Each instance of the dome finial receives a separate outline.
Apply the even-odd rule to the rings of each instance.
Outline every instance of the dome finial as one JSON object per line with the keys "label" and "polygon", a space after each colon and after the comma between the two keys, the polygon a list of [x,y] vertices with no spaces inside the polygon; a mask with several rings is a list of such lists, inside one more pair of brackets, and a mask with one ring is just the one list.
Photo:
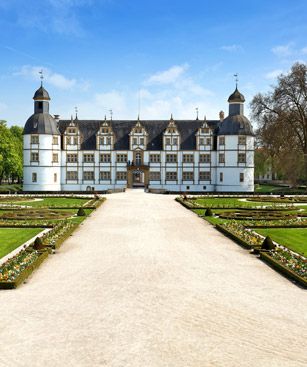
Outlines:
{"label": "dome finial", "polygon": [[41,81],[41,87],[43,87],[43,81],[44,77],[43,73],[43,69],[42,68],[39,72]]}
{"label": "dome finial", "polygon": [[237,73],[235,74],[234,74],[236,85],[236,90],[238,86],[239,77],[238,79],[238,73]]}

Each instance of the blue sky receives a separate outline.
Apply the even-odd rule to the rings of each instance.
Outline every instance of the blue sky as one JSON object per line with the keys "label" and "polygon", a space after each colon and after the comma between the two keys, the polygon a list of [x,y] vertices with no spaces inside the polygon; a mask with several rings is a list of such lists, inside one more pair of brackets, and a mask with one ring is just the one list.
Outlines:
{"label": "blue sky", "polygon": [[136,118],[139,110],[142,119],[169,118],[172,112],[175,118],[195,118],[195,107],[199,108],[200,117],[206,115],[208,119],[216,119],[220,110],[228,111],[227,98],[235,88],[233,73],[239,72],[239,88],[249,102],[256,93],[266,91],[276,80],[277,75],[288,70],[295,61],[307,62],[307,1],[303,0],[238,0],[234,1],[183,0],[62,0],[0,0],[0,76],[1,80],[0,117],[9,123],[23,125],[33,110],[32,95],[39,85],[38,71],[43,68],[45,76],[44,84],[51,96],[51,114],[60,114],[62,118],[69,118],[77,105],[80,119],[92,118],[101,119],[112,109],[114,119],[127,118]]}

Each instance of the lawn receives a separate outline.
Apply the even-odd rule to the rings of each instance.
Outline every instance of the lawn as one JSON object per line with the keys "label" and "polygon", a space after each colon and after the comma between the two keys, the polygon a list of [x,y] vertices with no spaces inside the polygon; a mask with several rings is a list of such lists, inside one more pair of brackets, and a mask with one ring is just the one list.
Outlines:
{"label": "lawn", "polygon": [[0,258],[8,254],[28,240],[35,236],[43,230],[42,228],[0,228]]}
{"label": "lawn", "polygon": [[3,192],[9,192],[7,191],[13,192],[17,192],[21,191],[21,184],[2,184],[4,185],[0,185],[0,193]]}
{"label": "lawn", "polygon": [[264,206],[268,206],[272,204],[269,202],[264,202],[266,203],[260,202],[256,202],[246,201],[242,198],[243,199],[233,198],[224,198],[212,197],[210,198],[200,198],[196,200],[197,203],[205,207],[206,206],[210,206],[214,207],[219,206],[223,206],[223,205],[231,207],[249,207]]}
{"label": "lawn", "polygon": [[262,235],[265,236],[269,235],[272,239],[278,243],[287,247],[294,251],[302,254],[307,255],[307,228],[267,228],[265,229],[257,229],[257,232]]}
{"label": "lawn", "polygon": [[32,207],[47,207],[52,206],[63,207],[68,206],[66,207],[73,206],[82,206],[91,199],[87,198],[89,199],[79,198],[53,198],[49,197],[40,200],[34,201],[36,200],[31,201],[27,201],[21,202],[23,201],[18,201],[18,203],[15,202],[14,204],[31,206]]}

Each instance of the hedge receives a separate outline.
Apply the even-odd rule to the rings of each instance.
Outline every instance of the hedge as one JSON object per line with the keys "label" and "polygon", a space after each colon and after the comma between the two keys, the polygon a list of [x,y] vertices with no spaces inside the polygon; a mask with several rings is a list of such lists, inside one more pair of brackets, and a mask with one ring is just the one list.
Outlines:
{"label": "hedge", "polygon": [[280,273],[289,279],[294,281],[296,282],[304,288],[307,289],[307,279],[304,278],[300,276],[294,272],[290,269],[286,267],[279,262],[277,261],[268,254],[266,252],[260,251],[260,259],[267,263]]}
{"label": "hedge", "polygon": [[15,289],[29,277],[35,269],[37,269],[48,256],[49,255],[48,251],[43,251],[39,257],[21,273],[19,275],[13,282],[7,281],[0,281],[0,289]]}

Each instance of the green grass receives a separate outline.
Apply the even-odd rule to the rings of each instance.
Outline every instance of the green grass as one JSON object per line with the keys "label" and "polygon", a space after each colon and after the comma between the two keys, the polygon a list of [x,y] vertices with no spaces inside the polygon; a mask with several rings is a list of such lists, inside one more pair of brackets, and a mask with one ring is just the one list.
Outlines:
{"label": "green grass", "polygon": [[56,206],[60,207],[71,206],[81,206],[83,205],[91,199],[67,198],[45,198],[42,200],[36,201],[32,201],[18,202],[18,204],[23,205],[23,204],[28,206],[35,207],[43,207]]}
{"label": "green grass", "polygon": [[264,236],[270,236],[273,240],[280,244],[285,246],[296,252],[307,255],[307,228],[266,228],[264,229],[257,229],[258,233]]}
{"label": "green grass", "polygon": [[249,207],[264,206],[268,206],[272,204],[269,202],[264,203],[260,202],[243,201],[237,198],[200,198],[202,199],[197,199],[195,202],[205,207],[206,206],[220,206],[225,205],[233,207]]}
{"label": "green grass", "polygon": [[31,238],[35,236],[44,229],[38,228],[0,228],[0,258],[8,254],[15,249]]}

